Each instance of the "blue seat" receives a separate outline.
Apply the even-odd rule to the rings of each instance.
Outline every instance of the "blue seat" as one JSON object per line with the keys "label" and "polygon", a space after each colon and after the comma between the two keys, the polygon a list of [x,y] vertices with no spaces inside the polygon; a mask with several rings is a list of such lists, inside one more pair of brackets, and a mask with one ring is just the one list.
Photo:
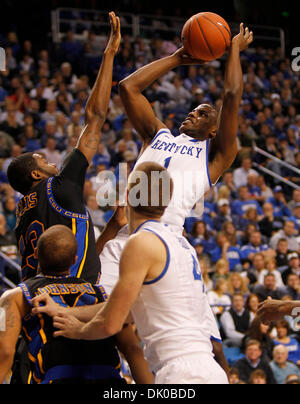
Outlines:
{"label": "blue seat", "polygon": [[228,363],[229,366],[233,366],[236,361],[244,357],[244,355],[242,354],[240,349],[236,347],[224,347],[224,354]]}

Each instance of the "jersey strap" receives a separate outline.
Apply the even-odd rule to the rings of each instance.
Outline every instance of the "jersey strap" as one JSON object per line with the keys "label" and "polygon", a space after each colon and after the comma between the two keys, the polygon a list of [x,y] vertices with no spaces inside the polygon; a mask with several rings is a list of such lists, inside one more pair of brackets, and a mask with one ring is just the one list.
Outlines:
{"label": "jersey strap", "polygon": [[170,251],[168,246],[164,239],[158,234],[155,231],[145,228],[142,230],[145,231],[150,232],[156,235],[162,242],[165,246],[167,253],[167,259],[166,264],[161,274],[155,279],[151,281],[145,282],[144,281],[144,285],[151,285],[158,282],[159,281],[165,276],[169,268],[170,262]]}

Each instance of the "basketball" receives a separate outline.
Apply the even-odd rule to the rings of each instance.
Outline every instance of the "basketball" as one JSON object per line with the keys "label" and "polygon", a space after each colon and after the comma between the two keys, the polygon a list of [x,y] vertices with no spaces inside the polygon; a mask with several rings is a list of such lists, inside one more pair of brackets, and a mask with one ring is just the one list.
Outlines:
{"label": "basketball", "polygon": [[227,22],[220,16],[211,12],[202,12],[191,17],[184,26],[182,32],[182,39],[183,45],[187,53],[193,58],[208,62],[222,57],[231,44],[231,31]]}

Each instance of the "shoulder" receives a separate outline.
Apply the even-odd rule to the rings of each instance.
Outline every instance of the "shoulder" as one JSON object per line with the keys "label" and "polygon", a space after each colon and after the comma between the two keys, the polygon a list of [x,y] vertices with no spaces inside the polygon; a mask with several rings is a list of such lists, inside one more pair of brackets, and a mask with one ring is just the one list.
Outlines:
{"label": "shoulder", "polygon": [[0,300],[0,307],[5,309],[6,310],[10,309],[13,307],[17,308],[22,315],[23,316],[28,308],[24,298],[23,293],[20,287],[18,287],[10,291],[5,292],[1,297]]}
{"label": "shoulder", "polygon": [[127,242],[123,252],[125,254],[130,252],[130,253],[134,252],[135,257],[136,256],[140,255],[142,259],[146,257],[157,257],[161,256],[161,251],[165,248],[163,243],[161,239],[155,234],[151,232],[147,231],[140,231],[140,232],[131,236]]}

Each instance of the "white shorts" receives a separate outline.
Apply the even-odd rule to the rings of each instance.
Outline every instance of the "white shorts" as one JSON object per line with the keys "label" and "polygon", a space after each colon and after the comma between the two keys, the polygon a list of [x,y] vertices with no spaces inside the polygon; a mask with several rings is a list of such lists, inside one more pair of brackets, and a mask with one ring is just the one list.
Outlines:
{"label": "white shorts", "polygon": [[101,286],[103,286],[107,294],[110,296],[119,279],[119,268],[120,258],[123,250],[129,237],[128,226],[124,226],[118,234],[115,239],[108,242],[105,246],[100,256],[101,266],[101,273],[102,271],[100,282]]}
{"label": "white shorts", "polygon": [[155,384],[165,384],[169,385],[180,384],[192,384],[211,385],[215,384],[218,385],[229,384],[227,376],[225,372],[212,356],[213,355],[202,353],[204,354],[198,354],[191,356],[186,356],[177,358],[169,362],[158,371],[155,377]]}

